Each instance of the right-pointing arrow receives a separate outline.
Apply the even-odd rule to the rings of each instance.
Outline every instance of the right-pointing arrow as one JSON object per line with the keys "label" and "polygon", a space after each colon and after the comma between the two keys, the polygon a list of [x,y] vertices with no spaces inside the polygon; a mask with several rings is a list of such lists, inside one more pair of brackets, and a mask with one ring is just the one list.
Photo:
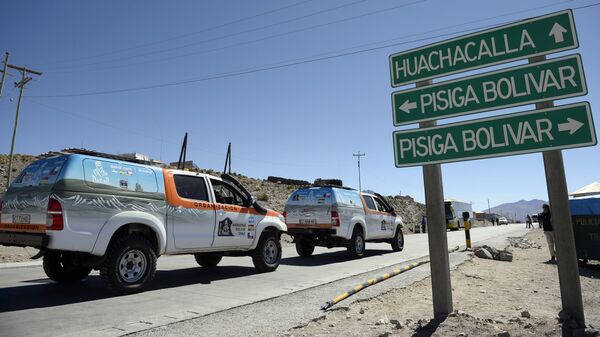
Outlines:
{"label": "right-pointing arrow", "polygon": [[554,37],[555,43],[559,43],[564,41],[564,39],[563,34],[567,32],[567,30],[559,24],[555,22],[550,31],[548,35]]}
{"label": "right-pointing arrow", "polygon": [[559,131],[569,131],[570,136],[585,124],[571,118],[567,118],[567,122],[558,124],[558,127]]}
{"label": "right-pointing arrow", "polygon": [[416,102],[411,102],[408,100],[407,100],[398,108],[401,110],[406,113],[410,113],[410,110],[415,109],[417,106]]}

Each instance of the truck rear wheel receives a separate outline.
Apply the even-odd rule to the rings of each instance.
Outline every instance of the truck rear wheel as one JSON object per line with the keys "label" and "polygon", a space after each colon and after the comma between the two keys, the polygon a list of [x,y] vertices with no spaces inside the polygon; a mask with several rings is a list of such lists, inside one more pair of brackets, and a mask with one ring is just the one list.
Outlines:
{"label": "truck rear wheel", "polygon": [[58,283],[72,283],[81,281],[88,276],[91,271],[91,268],[80,266],[74,263],[67,254],[55,251],[49,251],[44,254],[43,261],[43,267],[46,274],[50,279]]}
{"label": "truck rear wheel", "polygon": [[357,226],[355,227],[350,241],[348,245],[347,251],[351,258],[362,258],[365,254],[365,242],[364,235],[361,228]]}
{"label": "truck rear wheel", "polygon": [[255,249],[252,254],[252,257],[255,268],[258,272],[270,272],[276,270],[280,263],[282,253],[280,240],[278,234],[273,232],[263,232]]}
{"label": "truck rear wheel", "polygon": [[298,239],[295,244],[296,250],[299,256],[304,257],[309,257],[313,254],[315,247],[314,243],[311,240],[307,239]]}
{"label": "truck rear wheel", "polygon": [[197,253],[199,254],[194,254],[196,262],[201,266],[204,267],[216,267],[218,264],[222,259],[222,255],[214,254],[205,254]]}
{"label": "truck rear wheel", "polygon": [[404,239],[402,229],[401,227],[397,227],[396,233],[392,239],[391,244],[393,251],[397,252],[398,251],[402,251],[404,246]]}
{"label": "truck rear wheel", "polygon": [[127,235],[116,238],[111,244],[107,252],[106,260],[100,268],[100,276],[112,290],[120,294],[128,294],[140,292],[144,290],[155,276],[157,256],[151,244],[145,237],[138,235]]}

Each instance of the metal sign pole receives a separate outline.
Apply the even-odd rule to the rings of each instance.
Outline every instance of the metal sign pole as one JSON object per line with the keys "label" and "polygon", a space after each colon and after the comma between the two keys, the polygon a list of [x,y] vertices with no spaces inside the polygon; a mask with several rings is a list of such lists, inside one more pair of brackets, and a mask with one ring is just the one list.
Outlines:
{"label": "metal sign pole", "polygon": [[[576,250],[570,210],[568,199],[568,193],[561,149],[543,152],[543,156],[549,200],[551,206],[552,222],[555,240],[561,297],[563,309],[569,312],[574,320],[583,328],[585,324],[583,305]],[[553,100],[536,104],[536,109],[550,108],[554,106]],[[530,64],[546,60],[545,56],[529,58]]]}
{"label": "metal sign pole", "polygon": [[[432,286],[432,293],[434,312],[434,317],[442,317],[447,315],[453,311],[451,281],[450,277],[447,235],[447,228],[445,218],[443,188],[441,169],[439,164],[423,165],[423,174],[426,204],[427,209],[428,237]],[[437,124],[435,121],[426,121],[419,124],[421,128],[433,126]],[[425,86],[431,84],[432,80],[417,82],[417,87]]]}

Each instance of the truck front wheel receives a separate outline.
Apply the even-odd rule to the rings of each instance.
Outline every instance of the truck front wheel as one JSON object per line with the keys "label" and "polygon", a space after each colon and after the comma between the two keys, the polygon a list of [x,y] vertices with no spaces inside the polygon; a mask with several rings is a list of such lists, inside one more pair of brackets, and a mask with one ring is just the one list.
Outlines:
{"label": "truck front wheel", "polygon": [[72,283],[80,281],[87,277],[91,271],[91,268],[80,266],[74,263],[73,259],[69,258],[68,254],[56,251],[49,251],[44,254],[43,261],[43,267],[46,274],[50,279],[58,283]]}
{"label": "truck front wheel", "polygon": [[280,263],[282,253],[280,240],[278,234],[273,232],[263,232],[255,249],[252,254],[252,257],[255,268],[258,272],[270,272],[276,270]]}
{"label": "truck front wheel", "polygon": [[392,239],[391,244],[393,251],[398,252],[398,251],[402,251],[404,246],[404,239],[402,229],[401,227],[397,227],[397,229],[395,235]]}
{"label": "truck front wheel", "polygon": [[151,244],[145,237],[138,235],[127,235],[116,238],[111,244],[107,252],[106,260],[102,265],[100,269],[100,275],[102,278],[111,289],[120,294],[128,294],[140,292],[144,290],[155,276],[157,256]]}

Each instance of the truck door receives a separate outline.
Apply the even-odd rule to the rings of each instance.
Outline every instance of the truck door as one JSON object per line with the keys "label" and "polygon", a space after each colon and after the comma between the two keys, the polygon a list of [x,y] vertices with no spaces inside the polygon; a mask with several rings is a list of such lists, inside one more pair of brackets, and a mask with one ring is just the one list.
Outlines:
{"label": "truck door", "polygon": [[248,199],[232,185],[224,181],[215,179],[210,179],[215,203],[217,224],[215,229],[213,247],[233,247],[238,248],[248,247],[253,243],[255,232],[255,226],[263,217],[256,212],[253,208],[247,207],[248,203]]}
{"label": "truck door", "polygon": [[362,195],[366,207],[365,212],[365,220],[368,233],[364,234],[367,239],[372,239],[381,237],[382,235],[381,227],[384,220],[383,214],[377,210],[377,207],[372,197],[367,195]]}
{"label": "truck door", "polygon": [[383,200],[376,196],[374,198],[378,211],[382,213],[382,220],[380,229],[380,233],[382,237],[389,238],[393,237],[395,233],[394,232],[395,215],[392,214],[391,211]]}
{"label": "truck door", "polygon": [[176,249],[210,248],[213,242],[215,229],[215,211],[214,206],[209,200],[206,179],[200,176],[173,174],[173,179],[169,179],[172,183],[167,188],[168,192],[169,212],[169,218],[172,224],[172,231],[174,238]]}

